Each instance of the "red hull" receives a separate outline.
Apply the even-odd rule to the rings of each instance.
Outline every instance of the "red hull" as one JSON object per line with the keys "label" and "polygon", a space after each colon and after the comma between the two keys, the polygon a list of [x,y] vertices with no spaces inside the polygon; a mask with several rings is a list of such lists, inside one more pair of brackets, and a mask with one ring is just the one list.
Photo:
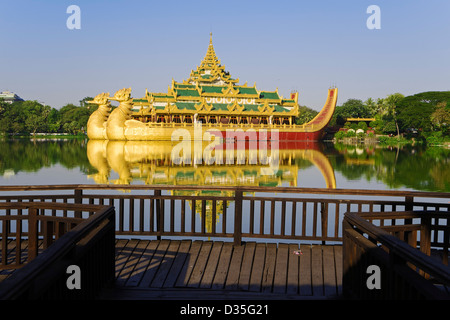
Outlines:
{"label": "red hull", "polygon": [[[256,134],[256,140],[272,140],[273,135],[273,140],[284,141],[320,141],[323,137],[324,133],[323,130],[312,132],[298,132],[286,131],[278,130],[277,133],[268,130],[261,133],[257,131],[252,134]],[[233,138],[236,140],[247,140],[254,135],[248,134],[242,135],[242,133],[236,133],[224,131],[220,131],[223,138]],[[249,139],[252,140],[252,138]]]}

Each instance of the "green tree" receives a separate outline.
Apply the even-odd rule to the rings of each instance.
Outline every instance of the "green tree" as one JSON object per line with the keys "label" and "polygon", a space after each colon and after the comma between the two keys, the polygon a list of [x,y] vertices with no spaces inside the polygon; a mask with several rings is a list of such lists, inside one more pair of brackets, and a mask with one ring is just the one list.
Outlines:
{"label": "green tree", "polygon": [[378,112],[378,105],[376,101],[373,98],[369,97],[365,102],[364,100],[364,105],[366,109],[367,109],[370,114],[370,116],[373,116],[377,114]]}
{"label": "green tree", "polygon": [[26,132],[25,125],[25,119],[23,111],[21,107],[21,102],[15,102],[11,104],[7,103],[3,105],[2,110],[2,115],[0,121],[0,131],[4,133],[9,133],[16,134]]}
{"label": "green tree", "polygon": [[59,111],[56,109],[52,108],[50,111],[47,120],[48,118],[48,132],[55,133],[59,131],[61,127],[61,119]]}
{"label": "green tree", "polygon": [[387,116],[392,118],[395,124],[396,129],[398,137],[400,134],[397,117],[397,107],[398,103],[405,97],[400,93],[395,93],[387,96],[383,101],[384,112]]}
{"label": "green tree", "polygon": [[27,101],[21,102],[21,106],[23,114],[25,121],[25,128],[28,133],[32,133],[34,134],[38,131],[47,132],[48,126],[48,116],[51,110],[51,107],[42,104],[36,101],[31,101]]}
{"label": "green tree", "polygon": [[86,130],[87,123],[90,116],[91,112],[87,107],[80,107],[73,104],[67,104],[60,109],[60,113],[62,129],[65,132],[73,134],[81,133]]}
{"label": "green tree", "polygon": [[[442,130],[437,126],[439,121],[443,120],[442,115],[445,119],[445,114],[440,113],[450,106],[450,91],[428,91],[405,97],[404,99],[400,101],[397,107],[397,117],[401,131],[410,128],[415,128],[421,130],[423,134],[435,130]],[[446,105],[444,109],[437,112],[432,119],[432,116],[436,111],[444,106],[444,101]]]}
{"label": "green tree", "polygon": [[318,113],[319,112],[305,106],[299,106],[299,116],[295,119],[295,123],[298,124],[303,124],[308,122],[312,120]]}
{"label": "green tree", "polygon": [[89,101],[95,100],[93,99],[95,98],[87,96],[89,97],[86,97],[79,101],[80,103],[80,107],[84,107],[89,109],[93,107],[95,107],[98,105],[89,103]]}
{"label": "green tree", "polygon": [[437,104],[435,111],[431,114],[430,118],[433,125],[433,126],[437,128],[437,130],[442,130],[446,131],[446,130],[450,124],[450,106],[447,105],[447,102],[444,101]]}
{"label": "green tree", "polygon": [[363,118],[370,117],[371,113],[366,105],[361,100],[357,99],[349,99],[341,106],[337,106],[335,111],[334,118],[334,122],[339,125],[344,125],[347,118]]}

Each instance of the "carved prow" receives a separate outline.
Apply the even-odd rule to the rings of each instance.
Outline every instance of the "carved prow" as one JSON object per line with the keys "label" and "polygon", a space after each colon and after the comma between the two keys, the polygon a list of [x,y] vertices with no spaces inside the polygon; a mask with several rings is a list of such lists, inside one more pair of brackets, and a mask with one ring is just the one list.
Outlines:
{"label": "carved prow", "polygon": [[87,126],[87,134],[89,139],[96,140],[102,140],[107,139],[106,130],[106,126],[107,120],[110,114],[111,108],[109,100],[108,102],[109,93],[101,93],[94,98],[94,100],[88,102],[98,105],[98,109],[92,113],[88,121]]}
{"label": "carved prow", "polygon": [[119,106],[113,110],[111,114],[108,118],[106,126],[106,132],[108,140],[126,140],[124,132],[125,126],[125,121],[131,119],[131,111],[133,104],[131,96],[131,88],[125,89],[125,88],[116,92],[114,96],[109,100],[114,100],[119,102]]}

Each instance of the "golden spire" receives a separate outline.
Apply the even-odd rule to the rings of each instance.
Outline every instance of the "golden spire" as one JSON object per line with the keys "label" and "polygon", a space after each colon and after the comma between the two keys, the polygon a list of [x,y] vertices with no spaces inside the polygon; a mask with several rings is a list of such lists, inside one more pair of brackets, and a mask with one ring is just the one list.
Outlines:
{"label": "golden spire", "polygon": [[206,65],[210,64],[211,66],[211,67],[216,65],[218,61],[218,59],[215,53],[215,52],[212,41],[212,32],[210,32],[210,40],[207,52],[205,57],[202,62],[202,65]]}
{"label": "golden spire", "polygon": [[230,79],[230,75],[223,69],[226,68],[222,65],[215,52],[212,40],[212,32],[210,32],[210,39],[207,51],[205,56],[195,71],[193,69],[190,75],[186,82],[193,83],[207,83],[211,84],[225,81],[226,83],[230,82],[234,83],[239,81],[238,80]]}

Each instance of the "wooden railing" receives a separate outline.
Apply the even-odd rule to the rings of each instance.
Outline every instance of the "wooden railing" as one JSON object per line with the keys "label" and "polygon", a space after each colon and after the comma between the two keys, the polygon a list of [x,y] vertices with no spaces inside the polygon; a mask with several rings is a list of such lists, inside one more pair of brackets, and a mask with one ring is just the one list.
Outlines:
{"label": "wooden railing", "polygon": [[[140,237],[193,237],[223,239],[230,239],[239,245],[245,239],[318,242],[338,242],[344,244],[345,288],[352,296],[361,297],[410,297],[405,293],[411,293],[415,297],[442,298],[441,293],[431,281],[436,281],[448,286],[448,266],[450,193],[370,190],[267,187],[247,187],[140,185],[93,185],[14,186],[0,186],[0,214],[6,222],[14,216],[20,217],[20,208],[47,205],[45,217],[38,215],[42,221],[53,221],[53,226],[40,228],[39,234],[45,244],[55,240],[58,232],[45,240],[48,230],[62,230],[64,224],[85,220],[55,242],[33,261],[40,261],[35,268],[31,262],[17,271],[22,271],[29,267],[33,273],[47,275],[55,270],[49,265],[58,259],[76,256],[73,252],[81,252],[82,243],[91,243],[91,239],[102,233],[109,234],[94,255],[92,261],[108,274],[113,273],[109,264],[114,258],[114,246],[111,242],[115,236]],[[366,266],[372,264],[379,265],[383,271],[382,278],[382,292],[360,289],[367,279]],[[0,289],[0,297],[10,290],[9,296],[36,296],[32,286],[25,288],[10,286],[8,290]],[[80,206],[108,206],[101,214],[90,211],[82,211]],[[442,261],[438,261],[428,255],[432,248],[443,253]],[[10,225],[2,228],[2,239],[21,234],[12,234]],[[58,258],[48,258],[48,254],[60,251]],[[98,269],[94,268],[95,277],[100,277]],[[115,219],[115,233],[110,228]],[[11,210],[15,205],[17,210],[14,215]],[[58,262],[60,275],[62,262]],[[87,219],[91,214],[96,220]],[[35,238],[36,231],[30,234]]]}
{"label": "wooden railing", "polygon": [[[435,210],[420,211],[371,213],[346,212],[343,224],[344,233],[343,238],[343,290],[346,297],[368,299],[450,299],[448,291],[450,287],[450,269],[448,265],[448,253],[450,229],[450,212],[442,212]],[[442,255],[439,259],[430,256],[432,243],[431,234],[437,234],[436,240],[433,245],[442,248],[438,252]]]}
{"label": "wooden railing", "polygon": [[[95,296],[103,285],[112,280],[114,276],[115,212],[113,207],[109,206],[43,202],[29,202],[19,197],[18,201],[12,201],[0,202],[1,252],[1,261],[0,270],[16,270],[0,283],[0,299],[40,299],[91,298]],[[68,265],[77,265],[81,273],[81,288],[73,291],[65,284],[68,277],[66,272]]]}
{"label": "wooden railing", "polygon": [[[436,210],[446,212],[450,212],[449,193],[414,192],[371,190],[333,189],[267,187],[247,187],[139,185],[57,185],[53,186],[8,186],[0,187],[0,201],[47,201],[65,203],[94,204],[115,206],[116,212],[116,236],[149,236],[164,237],[183,236],[233,239],[236,244],[246,238],[259,239],[282,239],[325,242],[330,241],[342,241],[342,228],[341,223],[345,212],[381,212],[415,210]],[[440,245],[432,236],[431,246]],[[14,191],[12,195],[5,194]]]}

